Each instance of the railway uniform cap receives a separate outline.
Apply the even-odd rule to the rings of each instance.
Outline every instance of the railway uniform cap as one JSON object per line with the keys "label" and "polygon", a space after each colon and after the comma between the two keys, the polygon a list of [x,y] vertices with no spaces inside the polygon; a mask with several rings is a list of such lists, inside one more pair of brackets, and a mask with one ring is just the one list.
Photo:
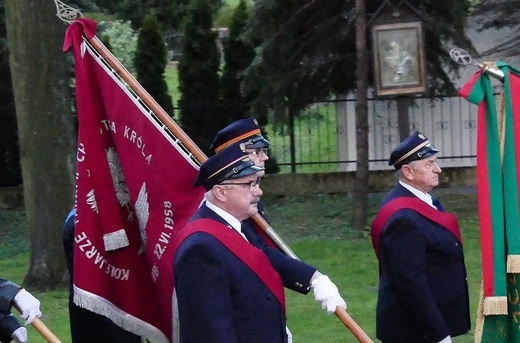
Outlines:
{"label": "railway uniform cap", "polygon": [[225,180],[241,178],[264,170],[264,168],[256,166],[253,161],[251,161],[243,143],[238,143],[230,146],[207,159],[201,166],[194,183],[194,188],[203,185],[207,191],[211,189]]}
{"label": "railway uniform cap", "polygon": [[392,152],[389,159],[388,164],[398,170],[404,165],[415,160],[420,160],[431,156],[439,152],[439,150],[433,147],[427,137],[418,131],[417,131],[401,142]]}
{"label": "railway uniform cap", "polygon": [[241,119],[234,122],[219,131],[216,135],[209,149],[215,153],[217,153],[221,151],[232,144],[240,142],[245,144],[246,148],[269,148],[270,142],[264,138],[259,127],[256,119],[250,116],[249,118]]}

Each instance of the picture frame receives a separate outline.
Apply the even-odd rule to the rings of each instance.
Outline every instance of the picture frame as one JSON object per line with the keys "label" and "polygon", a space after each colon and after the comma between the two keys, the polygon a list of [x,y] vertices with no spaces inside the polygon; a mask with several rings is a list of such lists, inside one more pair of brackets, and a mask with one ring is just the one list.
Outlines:
{"label": "picture frame", "polygon": [[420,93],[426,91],[425,64],[422,23],[419,20],[410,22],[390,23],[376,24],[372,26],[372,37],[374,64],[374,70],[375,88],[377,96],[385,96]]}

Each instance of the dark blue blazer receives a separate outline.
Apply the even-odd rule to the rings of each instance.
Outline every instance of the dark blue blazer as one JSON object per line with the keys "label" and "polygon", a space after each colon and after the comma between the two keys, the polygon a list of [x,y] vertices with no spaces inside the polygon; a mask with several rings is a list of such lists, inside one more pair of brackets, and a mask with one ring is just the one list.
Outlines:
{"label": "dark blue blazer", "polygon": [[[181,342],[192,343],[220,342],[225,343],[239,342],[266,343],[287,342],[285,314],[282,307],[273,294],[255,273],[214,237],[207,233],[200,232],[190,235],[179,247],[174,258],[174,273],[179,313]],[[310,278],[316,269],[300,261],[292,259],[276,249],[268,247],[249,226],[243,224],[242,229],[250,243],[244,240],[244,244],[252,244],[263,250],[274,268],[280,275],[284,286],[303,293],[308,293]],[[225,225],[230,225],[203,203],[191,220],[208,218]]]}
{"label": "dark blue blazer", "polygon": [[[466,271],[462,246],[455,236],[447,229],[429,220],[410,209],[402,209],[393,214],[385,225],[380,235],[380,256],[379,265],[380,271],[378,299],[376,313],[376,325],[377,337],[384,342],[438,342],[449,335],[455,336],[467,333],[470,328],[469,301]],[[416,197],[412,193],[398,183],[388,194],[382,204],[399,197]],[[435,199],[434,204],[443,211],[442,206]]]}
{"label": "dark blue blazer", "polygon": [[17,285],[8,280],[4,279],[0,277],[0,342],[12,342],[11,334],[17,329],[21,326],[15,317],[10,312],[12,306],[12,302],[14,298],[20,289],[20,286]]}

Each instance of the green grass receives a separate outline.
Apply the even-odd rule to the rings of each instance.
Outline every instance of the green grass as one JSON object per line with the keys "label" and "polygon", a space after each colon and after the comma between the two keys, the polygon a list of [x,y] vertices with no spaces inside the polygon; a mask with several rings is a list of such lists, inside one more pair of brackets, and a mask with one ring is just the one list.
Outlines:
{"label": "green grass", "polygon": [[[371,338],[375,340],[375,310],[378,278],[377,263],[367,232],[355,232],[349,228],[353,198],[346,194],[322,195],[316,194],[304,197],[282,198],[265,197],[264,202],[270,223],[300,259],[316,266],[336,283],[348,306],[348,312],[352,317]],[[312,292],[306,296],[290,291],[286,291],[288,324],[296,343],[335,342],[357,342],[342,323],[333,315],[328,315],[314,300]],[[472,319],[474,327],[480,284],[480,248],[478,228],[476,194],[439,194],[440,198],[447,210],[456,214],[459,219],[465,245],[466,263],[468,270]],[[12,211],[0,210],[0,269],[3,277],[21,283],[28,267],[29,259],[28,232],[25,224],[25,216],[23,211]],[[50,292],[33,292],[42,301],[43,321],[64,343],[70,342],[67,306],[67,291],[63,289]],[[378,205],[384,194],[379,193],[370,195],[369,225],[376,213]],[[43,343],[46,341],[30,327],[29,337],[31,343]],[[454,339],[456,343],[473,343],[473,332]]]}
{"label": "green grass", "polygon": [[[302,112],[300,116],[296,117],[294,123],[295,144],[298,148],[295,155],[296,162],[330,162],[337,161],[338,157],[337,146],[337,137],[336,108],[334,103],[316,103],[309,108]],[[288,127],[274,124],[271,119],[265,130],[271,143],[270,150],[270,156],[275,157],[278,163],[290,163],[290,141]],[[316,172],[332,172],[338,170],[338,163],[322,163],[318,164],[297,165],[297,172],[301,173]],[[290,166],[285,166],[281,165],[280,169],[282,173],[290,172]]]}
{"label": "green grass", "polygon": [[[168,64],[165,70],[165,75],[164,73],[165,81],[166,81],[170,96],[172,97],[172,102],[174,107],[178,106],[179,97],[178,84],[178,74],[176,68],[173,64]],[[178,115],[177,111],[175,114]]]}

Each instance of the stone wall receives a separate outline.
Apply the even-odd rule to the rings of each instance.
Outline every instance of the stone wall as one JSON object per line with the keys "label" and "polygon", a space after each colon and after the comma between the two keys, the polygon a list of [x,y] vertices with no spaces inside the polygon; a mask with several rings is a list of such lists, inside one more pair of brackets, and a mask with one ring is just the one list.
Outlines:
{"label": "stone wall", "polygon": [[[303,195],[311,193],[339,193],[352,191],[355,180],[355,172],[335,172],[333,173],[297,174],[288,174],[266,175],[263,180],[261,187],[265,195],[274,196],[286,196]],[[457,168],[443,168],[441,176],[441,185],[437,188],[466,187],[476,185],[476,168],[472,167],[459,167]],[[396,181],[395,172],[391,170],[373,171],[370,173],[369,188],[369,192],[384,192],[390,190],[394,185]]]}

